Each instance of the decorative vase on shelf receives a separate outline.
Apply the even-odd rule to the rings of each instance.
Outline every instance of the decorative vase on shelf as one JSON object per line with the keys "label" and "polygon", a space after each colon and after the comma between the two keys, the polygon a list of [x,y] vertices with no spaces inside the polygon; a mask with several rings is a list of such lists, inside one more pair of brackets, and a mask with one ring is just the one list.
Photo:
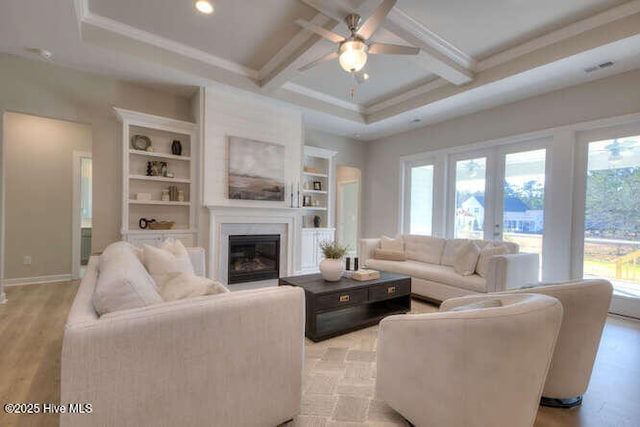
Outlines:
{"label": "decorative vase on shelf", "polygon": [[326,258],[321,261],[319,265],[320,271],[322,276],[324,280],[332,282],[339,281],[342,275],[343,267],[343,259],[334,259]]}
{"label": "decorative vase on shelf", "polygon": [[180,156],[182,153],[182,146],[180,141],[178,140],[173,140],[171,147],[172,154]]}
{"label": "decorative vase on shelf", "polygon": [[320,248],[325,258],[320,262],[319,266],[321,274],[324,280],[332,282],[339,281],[342,275],[343,267],[343,260],[348,248],[339,244],[335,241],[325,241],[320,243]]}
{"label": "decorative vase on shelf", "polygon": [[319,228],[321,224],[321,217],[317,215],[316,214],[313,218],[313,224],[315,228]]}

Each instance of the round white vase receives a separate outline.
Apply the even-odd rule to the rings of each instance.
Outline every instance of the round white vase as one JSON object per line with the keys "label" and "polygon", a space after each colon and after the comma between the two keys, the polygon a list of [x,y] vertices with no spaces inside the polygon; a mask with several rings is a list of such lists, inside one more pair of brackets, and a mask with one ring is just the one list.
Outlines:
{"label": "round white vase", "polygon": [[338,281],[341,279],[343,268],[343,263],[342,259],[324,259],[320,262],[319,266],[321,274],[324,280],[329,281]]}

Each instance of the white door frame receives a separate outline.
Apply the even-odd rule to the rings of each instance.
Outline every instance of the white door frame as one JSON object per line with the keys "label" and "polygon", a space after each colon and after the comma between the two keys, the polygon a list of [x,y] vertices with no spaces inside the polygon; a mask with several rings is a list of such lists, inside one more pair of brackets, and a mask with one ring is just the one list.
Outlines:
{"label": "white door frame", "polygon": [[80,177],[81,169],[81,160],[84,158],[92,158],[92,152],[79,151],[74,150],[72,154],[73,160],[73,177],[72,190],[73,194],[72,201],[72,273],[72,280],[80,279],[81,237],[81,216],[80,212],[81,208],[81,181]]}
{"label": "white door frame", "polygon": [[6,303],[7,301],[4,289],[5,261],[5,184],[6,178],[5,155],[6,151],[5,146],[5,129],[4,131],[5,116],[6,112],[2,111],[0,115],[0,170],[2,171],[0,175],[0,303]]}

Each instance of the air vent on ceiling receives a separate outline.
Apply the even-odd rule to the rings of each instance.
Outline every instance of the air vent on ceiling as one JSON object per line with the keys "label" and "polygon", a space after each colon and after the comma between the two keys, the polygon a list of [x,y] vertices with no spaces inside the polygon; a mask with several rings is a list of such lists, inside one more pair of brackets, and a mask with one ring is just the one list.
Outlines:
{"label": "air vent on ceiling", "polygon": [[590,73],[598,70],[610,67],[614,65],[614,62],[610,61],[609,61],[585,68],[584,69],[585,73]]}

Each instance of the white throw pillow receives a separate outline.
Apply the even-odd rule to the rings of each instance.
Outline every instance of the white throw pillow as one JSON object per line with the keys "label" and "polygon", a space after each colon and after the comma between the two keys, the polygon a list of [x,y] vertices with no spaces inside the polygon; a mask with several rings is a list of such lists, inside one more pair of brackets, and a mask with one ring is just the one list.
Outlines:
{"label": "white throw pillow", "polygon": [[456,253],[453,267],[456,272],[464,276],[468,276],[474,274],[480,253],[480,249],[474,242],[468,241],[460,247]]}
{"label": "white throw pillow", "polygon": [[131,245],[126,242],[117,242],[108,246],[100,256],[98,268],[99,272],[92,300],[95,309],[99,316],[115,311],[143,307],[164,302],[159,294],[153,280],[135,254]]}
{"label": "white throw pillow", "polygon": [[194,270],[188,252],[182,243],[178,240],[167,240],[158,247],[148,245],[144,245],[143,250],[143,256],[144,264],[152,278],[154,279],[159,288],[178,273],[185,273],[190,275],[194,275]]}
{"label": "white throw pillow", "polygon": [[379,260],[400,261],[406,261],[406,256],[404,251],[394,251],[376,248],[374,251],[374,258]]}
{"label": "white throw pillow", "polygon": [[380,240],[380,245],[381,243],[380,249],[387,251],[400,252],[404,252],[404,244],[401,237],[397,238],[390,238],[383,235]]}
{"label": "white throw pillow", "polygon": [[407,259],[419,261],[438,265],[440,262],[445,242],[445,239],[431,236],[411,235],[404,235],[405,251]]}
{"label": "white throw pillow", "polygon": [[167,279],[159,288],[160,294],[165,301],[172,301],[192,297],[204,295],[209,295],[230,292],[227,288],[219,282],[207,278],[185,273],[174,273],[168,275]]}
{"label": "white throw pillow", "polygon": [[476,268],[476,271],[481,277],[486,278],[488,274],[488,267],[490,258],[496,255],[502,255],[508,253],[508,249],[503,245],[497,246],[492,245],[488,245],[480,251],[480,253]]}
{"label": "white throw pillow", "polygon": [[441,265],[451,266],[455,266],[456,262],[458,258],[458,251],[467,244],[471,240],[467,239],[447,239],[444,245],[440,262]]}

